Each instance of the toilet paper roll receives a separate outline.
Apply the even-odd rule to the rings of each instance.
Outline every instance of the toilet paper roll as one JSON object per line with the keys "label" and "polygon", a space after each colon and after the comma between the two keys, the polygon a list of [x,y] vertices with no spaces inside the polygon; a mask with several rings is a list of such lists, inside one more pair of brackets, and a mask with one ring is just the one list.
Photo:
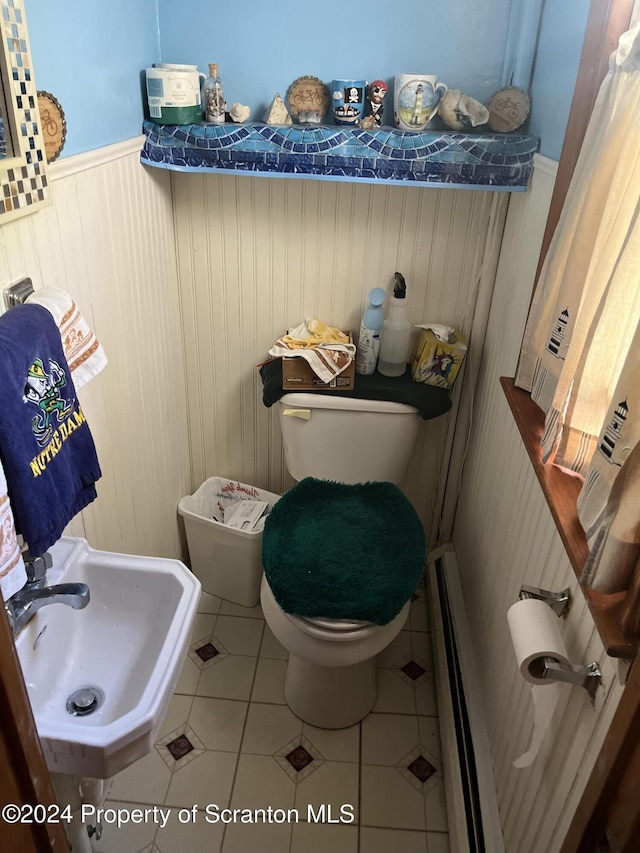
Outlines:
{"label": "toilet paper roll", "polygon": [[559,630],[559,619],[547,604],[537,599],[526,599],[518,602],[510,607],[507,617],[519,670],[523,678],[532,685],[531,690],[534,714],[534,724],[530,745],[526,752],[513,762],[515,767],[522,768],[529,766],[536,758],[548,730],[561,697],[569,685],[547,680],[541,677],[543,670],[543,658],[550,657],[562,662],[568,662],[566,649]]}
{"label": "toilet paper roll", "polygon": [[560,662],[568,662],[566,649],[559,630],[559,619],[547,604],[538,599],[525,599],[516,603],[509,608],[507,615],[513,645],[521,675],[532,684],[548,685],[552,683],[542,677],[543,667],[542,661],[544,657],[550,657]]}

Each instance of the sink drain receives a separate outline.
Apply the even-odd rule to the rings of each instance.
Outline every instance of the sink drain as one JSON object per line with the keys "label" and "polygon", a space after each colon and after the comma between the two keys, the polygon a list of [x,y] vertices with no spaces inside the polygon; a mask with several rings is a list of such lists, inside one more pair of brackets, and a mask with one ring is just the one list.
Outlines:
{"label": "sink drain", "polygon": [[104,701],[104,693],[96,687],[91,686],[81,688],[70,695],[67,700],[66,705],[67,713],[77,716],[83,716],[91,714],[99,708]]}

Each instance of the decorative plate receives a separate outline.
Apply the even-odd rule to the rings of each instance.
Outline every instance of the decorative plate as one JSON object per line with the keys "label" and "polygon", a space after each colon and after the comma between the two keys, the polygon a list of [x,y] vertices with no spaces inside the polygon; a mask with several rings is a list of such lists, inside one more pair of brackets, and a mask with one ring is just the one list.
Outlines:
{"label": "decorative plate", "polygon": [[49,164],[58,157],[64,146],[67,128],[65,114],[57,99],[51,94],[45,91],[37,91],[41,127],[41,131],[45,146],[45,153]]}
{"label": "decorative plate", "polygon": [[297,79],[290,85],[287,95],[290,114],[302,123],[308,123],[319,124],[328,111],[330,103],[330,95],[327,86],[318,78],[311,76],[304,76]]}

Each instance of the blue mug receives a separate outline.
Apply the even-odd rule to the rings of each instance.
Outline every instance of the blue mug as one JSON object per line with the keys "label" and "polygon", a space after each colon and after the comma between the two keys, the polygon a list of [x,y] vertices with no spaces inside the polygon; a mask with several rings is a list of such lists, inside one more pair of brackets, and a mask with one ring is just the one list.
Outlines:
{"label": "blue mug", "polygon": [[331,108],[336,124],[357,126],[364,116],[367,82],[363,80],[336,79],[332,82],[331,91]]}

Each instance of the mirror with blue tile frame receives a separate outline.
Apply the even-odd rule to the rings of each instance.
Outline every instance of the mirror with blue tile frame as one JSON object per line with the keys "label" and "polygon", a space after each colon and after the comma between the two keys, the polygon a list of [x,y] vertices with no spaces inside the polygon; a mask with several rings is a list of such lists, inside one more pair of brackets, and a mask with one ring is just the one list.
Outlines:
{"label": "mirror with blue tile frame", "polygon": [[42,137],[36,86],[33,72],[26,19],[23,0],[0,0],[0,18],[2,37],[0,49],[0,75],[2,82],[2,95],[0,102],[0,223],[32,212],[52,202],[47,177],[47,164],[44,141]]}

